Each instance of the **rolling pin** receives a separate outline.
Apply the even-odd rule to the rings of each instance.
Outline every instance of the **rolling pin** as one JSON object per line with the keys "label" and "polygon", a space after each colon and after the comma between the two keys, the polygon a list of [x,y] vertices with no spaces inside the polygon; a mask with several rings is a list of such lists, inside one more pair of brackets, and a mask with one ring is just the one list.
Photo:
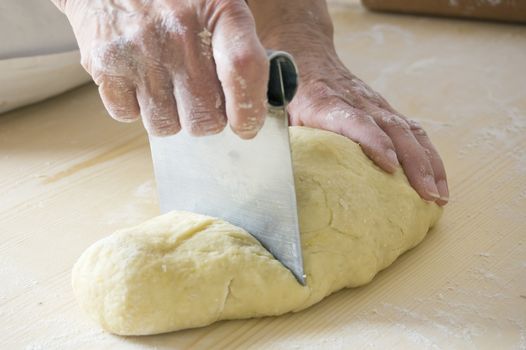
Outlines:
{"label": "rolling pin", "polygon": [[526,23],[526,0],[362,0],[363,5],[370,10],[414,14],[418,14],[467,18],[513,22]]}

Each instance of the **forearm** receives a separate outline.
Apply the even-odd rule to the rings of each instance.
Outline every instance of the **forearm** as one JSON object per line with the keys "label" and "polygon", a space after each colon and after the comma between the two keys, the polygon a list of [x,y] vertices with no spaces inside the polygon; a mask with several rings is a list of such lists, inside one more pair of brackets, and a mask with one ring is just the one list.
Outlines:
{"label": "forearm", "polygon": [[[275,49],[284,49],[284,47],[275,47],[285,45],[289,36],[304,35],[308,37],[312,35],[322,35],[332,40],[333,30],[332,22],[328,12],[327,4],[325,0],[248,0],[248,3],[256,22],[257,31],[260,38],[264,44],[273,44]],[[279,37],[281,41],[277,42],[274,33],[281,32]]]}
{"label": "forearm", "polygon": [[286,51],[294,56],[302,80],[317,80],[311,76],[321,69],[320,62],[324,62],[326,71],[342,66],[336,53],[333,40],[333,26],[325,0],[247,0],[256,22],[258,36],[265,48],[269,49]]}

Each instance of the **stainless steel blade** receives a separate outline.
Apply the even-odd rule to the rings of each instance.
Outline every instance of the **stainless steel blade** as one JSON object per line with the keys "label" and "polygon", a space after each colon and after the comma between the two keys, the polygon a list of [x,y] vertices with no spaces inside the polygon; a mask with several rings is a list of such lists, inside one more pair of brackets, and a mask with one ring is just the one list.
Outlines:
{"label": "stainless steel blade", "polygon": [[[248,231],[285,266],[290,269],[300,283],[305,285],[293,173],[288,130],[288,120],[284,105],[287,99],[284,94],[283,79],[280,75],[278,82],[283,94],[283,103],[276,102],[275,93],[273,100],[269,94],[269,101],[277,107],[270,107],[263,128],[254,139],[244,140],[235,135],[229,127],[219,134],[203,137],[192,137],[183,131],[176,135],[162,138],[151,137],[150,142],[162,213],[172,210],[186,210],[224,219]],[[270,74],[281,74],[281,66],[278,62],[277,67],[279,71]],[[271,77],[276,84],[276,77]]]}

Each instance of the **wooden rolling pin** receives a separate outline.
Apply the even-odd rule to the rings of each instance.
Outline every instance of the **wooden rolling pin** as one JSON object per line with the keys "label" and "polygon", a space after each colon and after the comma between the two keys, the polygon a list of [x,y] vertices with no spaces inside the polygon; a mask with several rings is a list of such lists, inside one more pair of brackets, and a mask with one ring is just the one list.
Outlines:
{"label": "wooden rolling pin", "polygon": [[526,0],[362,0],[363,5],[372,11],[383,11],[405,13],[444,16],[458,17],[489,20],[526,23]]}

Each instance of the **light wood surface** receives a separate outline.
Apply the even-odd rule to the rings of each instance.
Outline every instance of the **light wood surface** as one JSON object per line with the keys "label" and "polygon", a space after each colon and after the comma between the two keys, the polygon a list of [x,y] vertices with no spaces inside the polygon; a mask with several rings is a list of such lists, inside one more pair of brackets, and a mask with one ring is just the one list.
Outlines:
{"label": "light wood surface", "polygon": [[459,17],[473,19],[480,19],[521,23],[526,23],[526,2],[522,1],[506,0],[492,0],[488,1],[472,0],[362,0],[362,3],[368,8],[372,10],[405,13],[421,14],[437,16]]}
{"label": "light wood surface", "polygon": [[103,332],[76,306],[70,285],[70,269],[77,258],[88,245],[114,231],[156,215],[158,210],[147,138],[139,124],[120,124],[107,117],[94,86],[86,86],[49,101],[0,116],[0,349],[176,349],[227,348],[304,349],[339,348],[464,349],[526,349],[526,27],[366,13],[359,5],[332,4],[338,50],[347,66],[391,101],[402,112],[420,121],[427,129],[444,158],[449,176],[452,198],[442,219],[421,245],[406,254],[365,287],[339,292],[304,312],[269,318],[222,322],[203,328],[157,336],[120,338]]}

